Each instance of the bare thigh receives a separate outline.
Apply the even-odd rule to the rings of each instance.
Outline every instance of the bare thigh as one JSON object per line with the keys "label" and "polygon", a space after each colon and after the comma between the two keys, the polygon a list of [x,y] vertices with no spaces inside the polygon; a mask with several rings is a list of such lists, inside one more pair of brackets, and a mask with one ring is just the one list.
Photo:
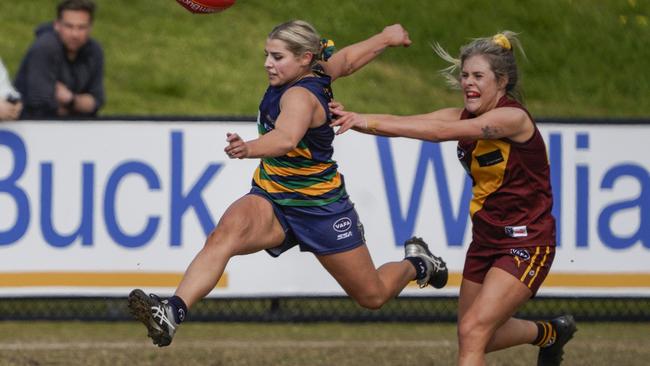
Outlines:
{"label": "bare thigh", "polygon": [[316,256],[326,270],[332,275],[346,292],[353,297],[357,294],[364,293],[369,287],[380,286],[380,280],[366,245],[362,245],[354,249],[340,253],[321,256]]}
{"label": "bare thigh", "polygon": [[285,233],[275,214],[270,202],[259,196],[248,194],[239,199],[229,206],[222,216],[217,226],[208,238],[207,242],[226,246],[231,249],[231,255],[240,255],[253,253],[261,250],[268,249],[281,245],[285,238]]}
{"label": "bare thigh", "polygon": [[512,316],[520,306],[524,304],[532,295],[531,290],[509,273],[497,267],[493,267],[488,271],[483,284],[478,284],[464,279],[461,287],[461,291],[459,301],[459,321],[469,317],[482,324],[488,325],[495,330]]}
{"label": "bare thigh", "polygon": [[319,260],[329,273],[334,277],[344,290],[362,306],[371,309],[377,309],[401,292],[415,276],[415,269],[411,263],[405,260],[385,263],[376,270],[366,245],[362,245],[354,249],[345,252],[322,256],[318,256]]}
{"label": "bare thigh", "polygon": [[458,311],[458,321],[462,320],[465,315],[468,311],[470,307],[480,292],[483,284],[471,281],[463,278],[461,284],[459,296]]}

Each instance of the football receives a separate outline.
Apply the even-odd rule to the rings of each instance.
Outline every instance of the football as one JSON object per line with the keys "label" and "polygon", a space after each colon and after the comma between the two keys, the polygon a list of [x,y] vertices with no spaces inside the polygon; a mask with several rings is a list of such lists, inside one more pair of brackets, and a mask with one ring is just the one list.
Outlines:
{"label": "football", "polygon": [[192,13],[205,14],[213,13],[222,11],[228,8],[234,4],[236,0],[176,0],[177,2]]}

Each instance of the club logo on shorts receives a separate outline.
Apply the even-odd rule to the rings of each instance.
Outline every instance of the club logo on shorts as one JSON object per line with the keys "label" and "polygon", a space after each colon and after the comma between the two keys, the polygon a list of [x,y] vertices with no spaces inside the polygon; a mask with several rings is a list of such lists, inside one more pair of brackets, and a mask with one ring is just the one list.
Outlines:
{"label": "club logo on shorts", "polygon": [[518,248],[512,248],[510,251],[511,255],[518,257],[526,261],[530,259],[531,257],[529,252],[527,251],[529,250]]}
{"label": "club logo on shorts", "polygon": [[533,276],[535,275],[535,271],[534,270],[530,270],[528,274],[531,278]]}
{"label": "club logo on shorts", "polygon": [[340,233],[345,232],[351,229],[352,225],[352,221],[351,219],[347,217],[342,217],[344,218],[339,219],[333,224],[333,228],[335,231]]}

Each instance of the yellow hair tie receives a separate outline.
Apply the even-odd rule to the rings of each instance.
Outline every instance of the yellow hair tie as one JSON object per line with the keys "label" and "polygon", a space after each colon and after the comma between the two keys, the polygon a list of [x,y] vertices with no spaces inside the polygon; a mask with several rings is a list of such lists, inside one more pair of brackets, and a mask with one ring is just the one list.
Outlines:
{"label": "yellow hair tie", "polygon": [[324,38],[323,37],[320,41],[320,46],[321,46],[320,50],[319,59],[325,61],[326,61],[332,56],[336,49],[335,46],[334,41],[330,39]]}
{"label": "yellow hair tie", "polygon": [[492,41],[500,46],[505,49],[509,50],[512,48],[510,42],[506,36],[501,33],[500,33],[493,36]]}

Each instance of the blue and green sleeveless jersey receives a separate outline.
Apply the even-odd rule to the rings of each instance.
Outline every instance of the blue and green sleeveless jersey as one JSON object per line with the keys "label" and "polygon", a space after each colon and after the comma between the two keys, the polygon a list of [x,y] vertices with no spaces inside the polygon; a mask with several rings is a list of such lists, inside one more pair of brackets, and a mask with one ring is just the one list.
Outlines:
{"label": "blue and green sleeveless jersey", "polygon": [[334,133],[333,128],[328,125],[331,119],[328,104],[332,99],[331,78],[322,72],[322,69],[315,69],[316,76],[303,78],[294,83],[277,87],[269,86],[260,104],[257,122],[259,135],[263,135],[275,129],[275,122],[280,113],[280,100],[283,94],[291,87],[303,87],[315,95],[326,113],[327,119],[326,123],[318,127],[308,129],[296,148],[282,156],[271,158],[262,158],[260,163],[254,174],[252,184],[266,192],[271,199],[279,205],[290,206],[323,206],[347,197],[342,176],[338,171],[338,165],[332,158]]}

